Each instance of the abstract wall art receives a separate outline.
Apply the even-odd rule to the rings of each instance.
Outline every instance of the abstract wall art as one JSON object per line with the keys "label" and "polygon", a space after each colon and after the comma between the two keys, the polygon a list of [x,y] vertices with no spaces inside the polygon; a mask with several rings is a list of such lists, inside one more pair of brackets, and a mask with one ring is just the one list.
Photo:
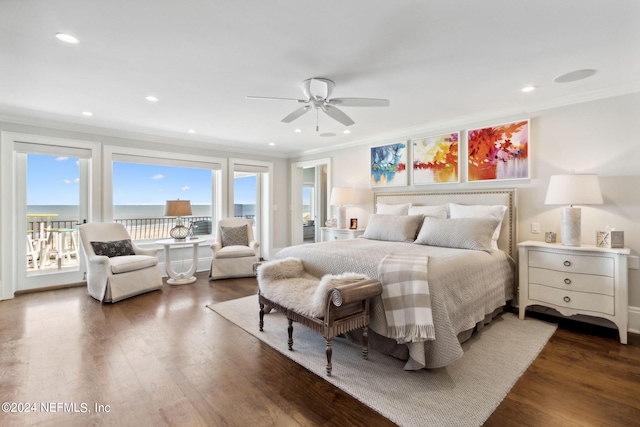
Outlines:
{"label": "abstract wall art", "polygon": [[412,171],[412,181],[414,185],[418,185],[440,183],[452,183],[459,182],[459,132],[455,132],[446,134],[412,140],[412,160],[413,164]]}
{"label": "abstract wall art", "polygon": [[529,179],[529,150],[530,146],[529,131],[529,119],[485,128],[469,130],[467,134],[467,178],[469,182],[478,181],[522,179]]}
{"label": "abstract wall art", "polygon": [[408,183],[407,158],[407,143],[403,141],[390,144],[371,148],[371,187],[406,186]]}

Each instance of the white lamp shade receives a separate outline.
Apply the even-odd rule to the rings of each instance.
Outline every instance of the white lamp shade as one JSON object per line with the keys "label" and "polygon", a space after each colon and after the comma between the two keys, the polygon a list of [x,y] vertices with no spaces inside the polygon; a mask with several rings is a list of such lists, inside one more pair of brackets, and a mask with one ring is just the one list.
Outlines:
{"label": "white lamp shade", "polygon": [[331,193],[330,204],[333,206],[341,206],[354,203],[354,192],[353,188],[338,187],[333,188]]}
{"label": "white lamp shade", "polygon": [[575,205],[603,204],[603,201],[598,176],[594,174],[571,174],[569,175],[554,175],[550,177],[548,188],[545,201],[546,205]]}

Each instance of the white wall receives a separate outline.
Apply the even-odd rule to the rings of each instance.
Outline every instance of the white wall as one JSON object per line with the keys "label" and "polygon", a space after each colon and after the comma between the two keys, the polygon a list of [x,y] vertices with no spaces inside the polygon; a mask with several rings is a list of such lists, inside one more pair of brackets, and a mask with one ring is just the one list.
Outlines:
{"label": "white wall", "polygon": [[[582,207],[582,239],[584,244],[595,244],[595,230],[610,226],[625,232],[625,246],[632,248],[632,256],[638,256],[640,251],[640,136],[635,126],[640,116],[640,93],[621,96],[507,117],[497,117],[489,122],[461,123],[454,128],[432,129],[420,134],[400,135],[387,141],[374,141],[360,146],[332,151],[333,186],[351,186],[355,188],[358,205],[348,208],[347,217],[358,217],[360,224],[364,225],[373,209],[373,195],[369,182],[369,148],[380,143],[421,137],[485,126],[526,118],[531,118],[531,179],[496,183],[467,183],[440,185],[397,187],[378,191],[384,191],[496,187],[514,187],[518,189],[518,240],[544,240],[544,231],[555,231],[559,236],[560,206],[545,206],[544,201],[550,175],[573,171],[599,174],[604,201],[603,205]],[[640,332],[640,270],[629,270],[629,282],[630,324],[632,329]],[[530,234],[531,221],[540,223],[542,234]],[[324,152],[291,160],[300,161],[326,156]],[[466,144],[466,133],[461,133],[461,145]],[[466,154],[465,148],[461,147],[461,156]],[[464,163],[462,177],[466,176]]]}

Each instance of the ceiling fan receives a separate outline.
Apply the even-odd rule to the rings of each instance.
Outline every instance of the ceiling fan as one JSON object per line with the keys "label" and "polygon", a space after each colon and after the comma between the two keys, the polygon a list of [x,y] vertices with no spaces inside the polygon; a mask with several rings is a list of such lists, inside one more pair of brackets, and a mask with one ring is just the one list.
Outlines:
{"label": "ceiling fan", "polygon": [[335,85],[333,81],[325,78],[310,78],[302,82],[301,86],[305,99],[247,96],[248,99],[283,100],[295,101],[300,104],[307,104],[295,110],[280,121],[285,123],[289,123],[300,117],[312,109],[321,110],[333,119],[346,126],[352,125],[355,123],[350,117],[337,107],[382,107],[389,106],[389,100],[385,99],[363,98],[330,98],[332,92]]}

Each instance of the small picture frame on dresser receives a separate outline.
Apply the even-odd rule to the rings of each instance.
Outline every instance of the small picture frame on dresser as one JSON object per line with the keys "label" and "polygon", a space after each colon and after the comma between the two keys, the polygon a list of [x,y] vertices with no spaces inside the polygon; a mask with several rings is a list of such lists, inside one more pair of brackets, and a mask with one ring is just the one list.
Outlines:
{"label": "small picture frame on dresser", "polygon": [[545,232],[545,242],[548,243],[556,243],[556,233],[554,232]]}
{"label": "small picture frame on dresser", "polygon": [[354,230],[358,228],[358,219],[356,218],[351,218],[350,220],[350,224],[349,229],[350,229]]}

